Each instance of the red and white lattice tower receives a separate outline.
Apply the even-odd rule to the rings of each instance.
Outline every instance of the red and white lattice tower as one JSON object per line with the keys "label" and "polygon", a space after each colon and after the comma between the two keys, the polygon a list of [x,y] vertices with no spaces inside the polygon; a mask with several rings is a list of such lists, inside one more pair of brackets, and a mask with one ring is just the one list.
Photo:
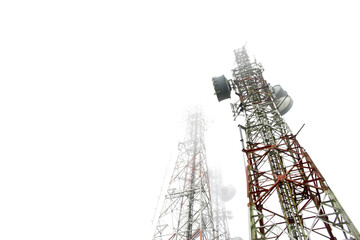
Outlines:
{"label": "red and white lattice tower", "polygon": [[179,152],[165,197],[163,206],[160,212],[154,235],[152,240],[193,240],[197,239],[204,240],[210,240],[214,239],[214,229],[209,180],[204,141],[205,123],[203,115],[199,109],[188,113],[186,132],[184,141],[179,143],[178,148]]}
{"label": "red and white lattice tower", "polygon": [[250,60],[245,47],[235,51],[237,66],[233,71],[233,80],[228,81],[224,76],[213,78],[214,87],[219,101],[230,97],[231,88],[235,93],[237,101],[232,105],[234,117],[243,116],[245,120],[244,126],[239,125],[240,133],[245,132],[246,145],[242,139],[243,149],[247,159],[247,189],[249,201],[250,231],[251,240],[280,239],[303,240],[311,239],[316,240],[329,239],[333,240],[354,239],[360,240],[360,234],[339,202],[309,155],[300,144],[282,117],[292,107],[292,100],[282,88],[278,85],[271,87],[264,79],[262,74],[263,70],[261,65]]}

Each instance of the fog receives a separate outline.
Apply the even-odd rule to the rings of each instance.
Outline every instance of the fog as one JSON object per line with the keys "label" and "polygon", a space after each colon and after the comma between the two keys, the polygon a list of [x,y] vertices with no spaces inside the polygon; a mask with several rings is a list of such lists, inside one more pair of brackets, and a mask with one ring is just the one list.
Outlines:
{"label": "fog", "polygon": [[154,232],[152,220],[168,163],[177,156],[177,141],[183,139],[183,114],[188,106],[201,104],[208,121],[206,144],[208,161],[221,163],[224,184],[231,184],[237,189],[235,197],[226,203],[227,209],[232,209],[234,217],[229,223],[230,235],[248,239],[248,221],[245,174],[237,122],[233,122],[229,99],[218,104],[210,78],[224,74],[229,79],[234,65],[233,50],[247,43],[249,54],[255,57],[265,67],[264,78],[273,85],[280,84],[294,100],[294,105],[284,118],[295,133],[305,124],[298,136],[299,143],[306,149],[356,226],[360,226],[360,214],[357,204],[356,185],[358,181],[359,157],[356,152],[360,132],[357,121],[359,78],[357,71],[360,53],[358,27],[359,18],[357,2],[303,1],[297,4],[285,1],[74,1],[9,1],[0,3],[1,33],[0,136],[0,213],[0,239],[110,239],[151,239]]}

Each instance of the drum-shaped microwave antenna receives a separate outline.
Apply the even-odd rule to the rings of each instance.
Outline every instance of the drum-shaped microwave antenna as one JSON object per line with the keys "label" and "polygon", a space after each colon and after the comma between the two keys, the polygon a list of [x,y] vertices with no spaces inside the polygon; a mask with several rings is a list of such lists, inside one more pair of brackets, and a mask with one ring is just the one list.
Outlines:
{"label": "drum-shaped microwave antenna", "polygon": [[275,103],[281,115],[283,115],[287,113],[291,108],[293,104],[293,100],[292,99],[283,88],[279,85],[276,85],[272,87],[272,91],[275,96]]}
{"label": "drum-shaped microwave antenna", "polygon": [[221,193],[221,199],[226,202],[227,201],[231,200],[235,195],[236,191],[236,190],[232,185],[228,185],[223,187],[222,186]]}
{"label": "drum-shaped microwave antenna", "polygon": [[213,84],[215,91],[215,95],[216,93],[219,102],[225,99],[226,99],[230,98],[231,88],[229,81],[226,79],[224,75],[220,75],[222,76],[212,78]]}
{"label": "drum-shaped microwave antenna", "polygon": [[279,85],[276,85],[272,87],[273,89],[274,95],[275,95],[277,99],[284,97],[288,95],[286,91]]}
{"label": "drum-shaped microwave antenna", "polygon": [[277,106],[280,113],[282,115],[286,114],[291,108],[293,104],[293,102],[292,98],[288,95],[287,96],[280,98],[275,101],[276,106]]}

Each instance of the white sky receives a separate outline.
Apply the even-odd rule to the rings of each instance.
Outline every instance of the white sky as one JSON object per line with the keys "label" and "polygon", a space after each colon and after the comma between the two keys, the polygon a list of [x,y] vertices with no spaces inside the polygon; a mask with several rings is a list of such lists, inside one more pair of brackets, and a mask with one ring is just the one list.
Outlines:
{"label": "white sky", "polygon": [[358,118],[359,65],[360,47],[358,1],[352,1],[254,1],[85,1],[74,0],[70,1],[1,1],[0,6],[0,148],[0,239],[74,240],[85,239],[151,239],[154,231],[151,222],[168,160],[176,157],[177,140],[182,136],[181,125],[184,109],[191,104],[202,104],[209,120],[207,144],[209,162],[221,162],[225,176],[224,181],[237,187],[237,196],[228,204],[234,211],[235,218],[231,222],[231,234],[246,239],[248,235],[245,179],[237,126],[232,120],[229,101],[218,103],[213,93],[211,77],[224,74],[230,79],[234,61],[233,50],[247,42],[249,53],[262,63],[265,69],[264,76],[272,85],[281,84],[294,100],[294,106],[285,118],[294,132],[306,124],[299,136],[299,141],[307,150],[357,227],[360,228],[360,211],[358,207],[359,141],[360,132]]}

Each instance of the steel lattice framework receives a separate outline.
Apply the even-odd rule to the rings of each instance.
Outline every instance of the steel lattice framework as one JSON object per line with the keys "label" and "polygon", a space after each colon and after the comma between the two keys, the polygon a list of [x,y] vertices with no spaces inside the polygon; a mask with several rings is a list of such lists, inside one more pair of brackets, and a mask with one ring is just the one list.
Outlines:
{"label": "steel lattice framework", "polygon": [[214,226],[215,230],[215,234],[214,239],[217,240],[229,240],[230,238],[227,215],[225,204],[223,200],[222,199],[222,192],[223,184],[221,175],[219,171],[219,169],[215,168],[215,170],[211,171],[210,178],[212,196],[213,216]]}
{"label": "steel lattice framework", "polygon": [[191,240],[195,239],[206,240],[210,240],[214,239],[214,229],[209,181],[204,140],[205,123],[202,113],[198,109],[189,113],[187,117],[187,127],[184,141],[179,143],[179,151],[173,172],[165,198],[163,206],[160,213],[153,240]]}
{"label": "steel lattice framework", "polygon": [[233,78],[230,85],[239,99],[232,106],[235,119],[238,115],[245,115],[245,126],[239,125],[240,133],[245,132],[247,142],[243,146],[247,159],[247,178],[250,219],[250,235],[252,240],[279,239],[305,240],[310,239],[318,240],[323,239],[360,239],[358,231],[326,182],[324,178],[308,154],[300,144],[282,117],[276,104],[276,99],[270,85],[265,81],[262,74],[263,70],[262,66],[255,61],[251,61],[244,46],[242,49],[235,50],[235,54],[237,66],[233,71]]}

